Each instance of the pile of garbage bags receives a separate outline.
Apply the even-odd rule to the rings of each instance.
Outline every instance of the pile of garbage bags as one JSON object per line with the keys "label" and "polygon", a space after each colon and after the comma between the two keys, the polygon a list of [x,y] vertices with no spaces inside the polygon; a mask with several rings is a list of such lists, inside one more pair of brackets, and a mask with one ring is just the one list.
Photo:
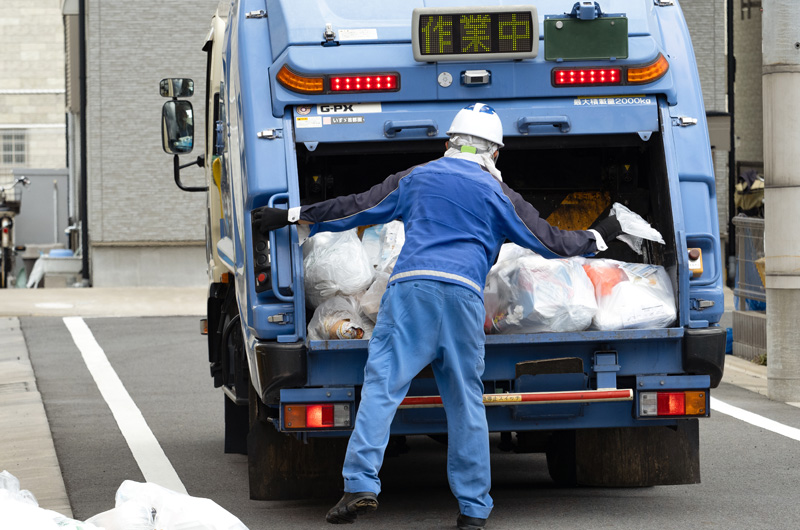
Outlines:
{"label": "pile of garbage bags", "polygon": [[386,224],[370,226],[362,230],[355,229],[343,232],[321,232],[310,238],[303,244],[306,307],[314,312],[308,327],[309,340],[370,339],[376,320],[380,302],[405,239],[403,225],[399,220]]}
{"label": "pile of garbage bags", "polygon": [[0,527],[4,530],[219,530],[247,530],[246,526],[237,518],[209,499],[193,497],[170,490],[153,483],[141,483],[125,480],[116,492],[114,508],[91,517],[84,522],[69,518],[57,512],[41,508],[31,492],[20,488],[19,480],[6,470],[0,473]]}
{"label": "pile of garbage bags", "polygon": [[[649,328],[670,326],[677,316],[671,281],[662,266],[621,262],[608,259],[549,259],[509,242],[503,247],[487,278],[484,296],[486,311],[485,332],[501,334]],[[337,233],[321,232],[303,244],[306,308],[314,311],[308,327],[309,340],[370,339],[388,281],[405,240],[403,224],[400,220],[391,223]],[[662,236],[638,215],[619,203],[615,203],[610,211],[619,221],[624,233],[618,237],[641,255],[644,239],[664,243]]]}
{"label": "pile of garbage bags", "polygon": [[627,263],[609,259],[587,259],[583,258],[547,259],[531,251],[512,244],[506,244],[488,276],[484,296],[487,315],[484,328],[486,333],[509,334],[513,333],[572,332],[590,329],[603,331],[667,327],[675,321],[677,314],[671,282],[664,268],[656,265]]}

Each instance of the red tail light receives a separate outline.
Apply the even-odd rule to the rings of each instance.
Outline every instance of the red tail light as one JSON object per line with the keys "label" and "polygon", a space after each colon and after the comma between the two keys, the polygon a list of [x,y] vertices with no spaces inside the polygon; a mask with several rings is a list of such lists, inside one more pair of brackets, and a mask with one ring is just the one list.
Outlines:
{"label": "red tail light", "polygon": [[283,406],[283,425],[286,430],[332,429],[337,430],[350,429],[352,425],[351,405],[347,403],[324,403],[320,404],[288,404]]}
{"label": "red tail light", "polygon": [[669,61],[660,53],[657,58],[651,63],[639,66],[627,66],[603,68],[593,67],[564,67],[552,69],[552,85],[556,87],[585,86],[637,85],[655,82],[666,74],[669,69]]}
{"label": "red tail light", "polygon": [[308,428],[319,428],[334,427],[334,405],[311,405],[306,407],[306,424]]}
{"label": "red tail light", "polygon": [[557,68],[553,70],[553,84],[556,86],[597,86],[622,85],[622,74],[620,68]]}
{"label": "red tail light", "polygon": [[682,416],[707,416],[707,391],[665,391],[663,392],[640,392],[639,397],[639,412],[641,417]]}
{"label": "red tail light", "polygon": [[364,76],[360,75],[352,76],[330,76],[330,92],[370,92],[391,91],[396,89],[398,85],[398,76],[394,74],[388,75],[371,75]]}
{"label": "red tail light", "polygon": [[360,73],[343,75],[337,74],[319,74],[307,75],[296,72],[284,64],[276,76],[277,81],[285,88],[294,92],[309,94],[354,93],[392,92],[400,90],[400,75],[396,73]]}
{"label": "red tail light", "polygon": [[657,404],[658,416],[685,415],[685,398],[684,393],[672,393],[663,392],[658,393]]}

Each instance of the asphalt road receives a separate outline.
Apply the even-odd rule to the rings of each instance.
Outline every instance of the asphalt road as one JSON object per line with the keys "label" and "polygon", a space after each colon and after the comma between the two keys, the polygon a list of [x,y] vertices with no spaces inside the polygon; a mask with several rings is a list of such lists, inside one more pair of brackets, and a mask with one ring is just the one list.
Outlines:
{"label": "asphalt road", "polygon": [[[800,521],[800,442],[714,411],[711,418],[700,422],[702,484],[629,489],[557,488],[547,474],[544,456],[508,454],[498,450],[493,437],[492,461],[494,510],[489,523],[491,529],[680,528],[798,528]],[[223,454],[223,395],[213,388],[208,372],[204,337],[199,335],[197,317],[151,318],[97,318],[85,320],[188,491],[193,496],[210,498],[241,519],[250,530],[281,528],[329,528],[323,517],[336,498],[319,501],[250,501],[248,495],[246,456]],[[75,518],[83,520],[114,506],[114,495],[123,480],[144,481],[144,477],[62,319],[29,317],[21,321]],[[379,512],[358,519],[359,527],[400,528],[454,528],[457,506],[449,491],[445,475],[445,447],[425,437],[411,437],[409,454],[387,459],[381,474],[384,487]],[[723,383],[711,396],[794,428],[800,428],[800,409],[772,401],[752,392]]]}

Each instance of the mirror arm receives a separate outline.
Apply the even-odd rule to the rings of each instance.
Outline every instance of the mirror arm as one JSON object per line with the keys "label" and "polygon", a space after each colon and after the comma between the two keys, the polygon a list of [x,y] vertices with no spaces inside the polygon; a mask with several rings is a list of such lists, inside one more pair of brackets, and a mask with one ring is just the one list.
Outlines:
{"label": "mirror arm", "polygon": [[198,156],[195,161],[180,166],[179,157],[176,153],[173,159],[174,177],[176,185],[183,191],[192,192],[204,192],[208,191],[208,186],[198,187],[184,186],[180,179],[180,170],[193,165],[197,165],[203,168],[204,162],[204,156]]}

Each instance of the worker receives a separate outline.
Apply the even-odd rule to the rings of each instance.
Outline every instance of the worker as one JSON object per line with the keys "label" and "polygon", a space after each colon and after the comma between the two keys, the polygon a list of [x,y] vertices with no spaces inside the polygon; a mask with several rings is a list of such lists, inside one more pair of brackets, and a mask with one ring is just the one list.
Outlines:
{"label": "worker", "polygon": [[394,174],[367,191],[286,210],[266,207],[255,210],[254,220],[262,234],[292,223],[311,224],[310,236],[320,231],[342,231],[359,226],[403,220],[406,238],[384,295],[369,347],[360,404],[343,465],[344,495],[326,515],[328,523],[353,523],[360,514],[378,509],[379,475],[395,411],[406,395],[413,378],[430,363],[447,415],[448,435],[447,471],[450,487],[459,504],[458,529],[482,530],[491,511],[489,438],[483,398],[484,345],[485,341],[483,293],[484,282],[501,246],[507,239],[549,258],[592,255],[607,248],[606,243],[621,233],[619,222],[612,216],[606,217],[592,230],[563,231],[546,223],[533,206],[502,182],[502,175],[495,165],[503,140],[501,119],[492,108],[479,102],[458,111],[449,130],[444,157]]}

